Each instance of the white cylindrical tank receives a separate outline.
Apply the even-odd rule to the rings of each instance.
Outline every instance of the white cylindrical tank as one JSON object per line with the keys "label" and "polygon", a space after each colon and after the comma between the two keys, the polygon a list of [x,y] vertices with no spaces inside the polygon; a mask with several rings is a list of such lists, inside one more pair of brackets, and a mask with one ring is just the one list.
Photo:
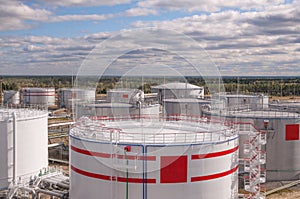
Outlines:
{"label": "white cylindrical tank", "polygon": [[[300,134],[299,130],[300,120],[300,116],[298,113],[279,110],[242,110],[240,111],[232,111],[227,113],[226,118],[236,123],[252,123],[259,130],[267,133],[266,156],[267,181],[294,180],[299,179],[300,175]],[[248,135],[240,135],[240,158],[244,158],[243,146],[243,142],[247,139]],[[267,129],[265,126],[265,122],[269,123],[268,124]]]}
{"label": "white cylindrical tank", "polygon": [[219,98],[224,101],[226,107],[230,108],[233,107],[245,107],[253,109],[263,109],[268,108],[269,100],[268,96],[262,95],[255,95],[235,94],[218,94],[218,93],[214,95],[213,98]]}
{"label": "white cylindrical tank", "polygon": [[89,102],[94,102],[95,100],[95,90],[89,90],[70,88],[63,88],[58,90],[58,105],[60,108],[64,108],[71,109],[73,104],[75,103],[82,102],[86,103]]}
{"label": "white cylindrical tank", "polygon": [[212,109],[218,109],[223,107],[220,105],[223,105],[220,101],[212,100],[197,99],[187,98],[182,98],[180,99],[164,99],[162,105],[166,115],[183,115],[202,116],[202,113],[203,109],[211,108]]}
{"label": "white cylindrical tank", "polygon": [[285,111],[291,111],[295,112],[300,113],[300,102],[277,102],[279,103],[274,102],[272,103],[270,103],[269,106],[271,108],[273,108]]}
{"label": "white cylindrical tank", "polygon": [[55,88],[23,88],[22,90],[23,104],[28,105],[44,105],[51,106],[55,105]]}
{"label": "white cylindrical tank", "polygon": [[199,198],[222,199],[235,198],[237,191],[237,177],[238,135],[224,126],[216,124],[212,126],[206,123],[184,121],[183,117],[173,121],[157,120],[153,122],[145,119],[135,120],[108,118],[101,120],[82,119],[70,130],[70,198],[106,198],[123,199],[127,196],[131,199],[155,199],[159,198],[172,199],[190,199]]}
{"label": "white cylindrical tank", "polygon": [[155,104],[151,105],[142,104],[141,109],[136,105],[125,103],[111,103],[103,102],[105,103],[93,104],[84,104],[78,105],[78,109],[76,110],[80,110],[81,114],[81,115],[90,116],[100,116],[117,117],[126,116],[130,115],[131,117],[140,115],[143,116],[148,116],[154,118],[158,118],[159,116],[159,104]]}
{"label": "white cylindrical tank", "polygon": [[[48,134],[47,123],[48,125],[47,111],[31,109],[8,109],[0,108],[0,133],[1,137],[0,142],[0,189],[7,189],[9,185],[13,180],[14,175],[17,183],[21,180],[23,182],[28,182],[30,176],[36,175],[42,169],[47,167],[48,163]],[[15,146],[14,143],[14,137],[15,139]]]}
{"label": "white cylindrical tank", "polygon": [[8,91],[4,91],[4,104],[20,104],[20,95],[19,91],[10,90]]}
{"label": "white cylindrical tank", "polygon": [[139,101],[144,101],[144,92],[140,90],[136,89],[120,88],[116,89],[111,89],[107,91],[107,102],[116,103],[124,103],[135,104]]}

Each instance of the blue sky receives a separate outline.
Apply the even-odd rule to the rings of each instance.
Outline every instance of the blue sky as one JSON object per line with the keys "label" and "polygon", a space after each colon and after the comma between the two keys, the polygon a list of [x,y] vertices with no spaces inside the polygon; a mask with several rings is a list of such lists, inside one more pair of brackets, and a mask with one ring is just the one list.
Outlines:
{"label": "blue sky", "polygon": [[[106,1],[98,0],[59,0],[51,1],[45,0],[25,1],[11,0],[0,0],[0,74],[7,75],[23,75],[33,74],[37,75],[56,74],[71,74],[78,69],[85,58],[96,45],[125,29],[148,28],[146,27],[162,28],[179,32],[196,40],[207,52],[220,69],[221,75],[265,75],[269,76],[278,75],[300,75],[300,0],[214,0],[210,1],[188,0],[145,0],[141,1],[121,0]],[[119,68],[129,60],[124,59]],[[166,40],[171,39],[164,35]],[[123,45],[127,45],[125,40]]]}

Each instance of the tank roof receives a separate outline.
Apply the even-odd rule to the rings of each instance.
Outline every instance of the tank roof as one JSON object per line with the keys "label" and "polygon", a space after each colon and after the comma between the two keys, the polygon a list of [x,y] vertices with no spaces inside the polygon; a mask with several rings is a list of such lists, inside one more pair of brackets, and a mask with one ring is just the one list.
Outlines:
{"label": "tank roof", "polygon": [[132,119],[112,120],[103,116],[103,119],[99,120],[84,119],[77,123],[70,132],[70,136],[97,142],[113,142],[124,143],[147,144],[167,144],[171,145],[175,144],[208,143],[219,143],[233,139],[235,139],[238,135],[229,127],[219,124],[212,125],[204,121],[202,122],[191,122],[182,120],[180,121],[173,121],[146,119],[145,118],[139,119]]}
{"label": "tank roof", "polygon": [[15,114],[16,112],[16,116],[18,120],[28,119],[32,118],[43,117],[48,116],[48,111],[47,111],[43,109],[39,109],[33,108],[35,109],[23,108],[8,108],[0,107],[0,121],[5,121],[11,118],[14,112]]}
{"label": "tank roof", "polygon": [[158,89],[203,89],[203,87],[200,87],[192,84],[179,82],[171,82],[173,83],[160,84],[162,85],[155,86],[151,86],[151,88]]}

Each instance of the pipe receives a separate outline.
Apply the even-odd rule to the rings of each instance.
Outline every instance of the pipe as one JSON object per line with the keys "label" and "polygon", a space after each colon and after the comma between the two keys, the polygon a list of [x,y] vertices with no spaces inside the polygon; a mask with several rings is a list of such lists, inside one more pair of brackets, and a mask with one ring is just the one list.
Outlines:
{"label": "pipe", "polygon": [[140,100],[138,101],[137,101],[139,112],[138,111],[139,117],[139,121],[141,117],[141,105],[142,107],[141,102]]}
{"label": "pipe", "polygon": [[15,186],[16,182],[16,180],[17,176],[16,178],[17,162],[16,154],[17,146],[17,128],[16,130],[17,125],[17,121],[16,117],[17,117],[15,112],[12,113],[13,119],[13,183]]}
{"label": "pipe", "polygon": [[58,193],[48,190],[38,189],[37,192],[37,198],[39,198],[39,193],[42,193],[47,195],[56,197],[61,198],[68,198],[67,195],[69,193]]}
{"label": "pipe", "polygon": [[32,199],[35,199],[36,197],[36,191],[33,189],[26,187],[22,187],[19,189],[22,189],[30,193],[31,193],[32,197]]}

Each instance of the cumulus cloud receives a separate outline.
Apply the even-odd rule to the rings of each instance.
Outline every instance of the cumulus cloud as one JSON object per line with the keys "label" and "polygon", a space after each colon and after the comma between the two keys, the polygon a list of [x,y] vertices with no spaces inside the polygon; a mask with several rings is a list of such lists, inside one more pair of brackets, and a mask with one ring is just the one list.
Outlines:
{"label": "cumulus cloud", "polygon": [[171,0],[173,1],[165,0],[146,0],[138,2],[138,7],[143,8],[148,8],[162,10],[178,10],[182,11],[182,10],[190,12],[198,11],[205,12],[215,12],[220,11],[225,8],[228,9],[240,9],[244,10],[261,9],[269,5],[278,5],[285,2],[284,0],[230,0],[232,1],[224,0],[205,1],[193,0],[184,0],[186,1],[178,0]]}
{"label": "cumulus cloud", "polygon": [[[88,21],[90,20],[95,21],[99,21],[106,20],[115,16],[112,14],[89,14],[81,15],[83,14],[61,15],[57,15],[49,10],[31,7],[25,4],[21,1],[15,0],[5,1],[7,0],[0,0],[0,21],[1,25],[0,27],[0,31],[29,29],[41,23],[51,23],[69,21]],[[90,1],[66,1],[66,3],[69,2],[87,3]],[[50,1],[59,3],[60,1]],[[112,0],[107,2],[113,2]],[[99,1],[94,1],[97,2]]]}
{"label": "cumulus cloud", "polygon": [[231,10],[203,15],[197,15],[170,20],[162,21],[138,21],[133,23],[133,27],[141,28],[146,27],[162,27],[184,33],[198,41],[201,46],[206,49],[212,58],[219,66],[224,75],[233,75],[232,70],[237,74],[249,75],[247,74],[258,75],[274,75],[277,71],[277,74],[284,75],[300,74],[300,55],[298,50],[300,46],[299,32],[300,30],[300,12],[297,8],[298,1],[291,4],[269,6],[260,11],[250,11],[240,12]]}
{"label": "cumulus cloud", "polygon": [[[282,1],[271,1],[266,0],[258,1],[251,0],[241,1],[231,1],[219,0],[219,5],[212,2],[206,2],[206,8],[201,8],[201,2],[192,0],[186,1],[190,6],[184,5],[178,1],[146,0],[137,3],[136,7],[126,11],[126,16],[142,16],[156,13],[160,10],[176,10],[180,7],[186,11],[199,10],[217,11],[221,8],[236,8],[241,2],[252,3],[250,7],[241,12],[236,9],[230,9],[208,14],[201,14],[164,21],[137,21],[132,23],[132,27],[137,28],[154,27],[172,30],[183,33],[194,39],[207,51],[211,58],[219,67],[223,75],[295,75],[300,74],[300,22],[299,0],[289,4],[281,4]],[[0,38],[0,74],[13,74],[17,71],[25,71],[29,74],[70,74],[78,68],[82,61],[97,44],[117,33],[111,32],[101,32],[77,38],[59,38],[47,36],[5,37]],[[5,28],[4,18],[10,16],[8,20],[13,23],[6,26],[6,28],[16,29],[25,28],[31,24],[23,22],[27,20],[55,22],[81,20],[103,20],[115,16],[111,15],[73,15],[57,16],[47,10],[36,8],[31,8],[17,1],[7,1],[3,1],[1,9],[6,10],[6,14],[0,14],[0,22],[3,22],[0,28]],[[119,67],[129,67],[139,61],[144,64],[159,62],[183,66],[182,60],[172,54],[161,53],[152,51],[144,53],[140,48],[139,50],[122,56],[114,63]],[[167,35],[162,35],[155,40],[159,43],[171,43],[175,40]],[[194,53],[193,48],[183,44],[177,48],[186,49],[191,55],[200,56]],[[130,45],[127,41],[116,43],[116,48]],[[16,10],[8,12],[10,6],[16,6]],[[20,12],[24,8],[26,12]],[[251,8],[259,9],[253,11]]]}
{"label": "cumulus cloud", "polygon": [[70,6],[83,6],[87,7],[94,6],[111,6],[121,4],[131,3],[131,0],[109,0],[111,1],[103,0],[55,0],[51,1],[47,0],[39,0],[37,1],[43,2],[49,5],[57,6],[61,6],[65,7]]}
{"label": "cumulus cloud", "polygon": [[158,11],[153,9],[143,8],[138,7],[136,8],[132,8],[126,11],[125,14],[128,16],[132,17],[141,16],[154,15],[158,14]]}
{"label": "cumulus cloud", "polygon": [[90,20],[95,21],[105,20],[113,17],[114,16],[113,14],[101,15],[94,14],[92,15],[68,15],[54,16],[49,19],[48,22],[55,22],[72,21],[86,21]]}
{"label": "cumulus cloud", "polygon": [[24,4],[20,1],[13,0],[9,1],[4,0],[0,0],[0,31],[9,30],[13,30],[26,29],[30,27],[30,25],[26,23],[25,24],[25,20],[41,21],[44,21],[48,19],[49,15],[52,13],[44,9],[32,8]]}

